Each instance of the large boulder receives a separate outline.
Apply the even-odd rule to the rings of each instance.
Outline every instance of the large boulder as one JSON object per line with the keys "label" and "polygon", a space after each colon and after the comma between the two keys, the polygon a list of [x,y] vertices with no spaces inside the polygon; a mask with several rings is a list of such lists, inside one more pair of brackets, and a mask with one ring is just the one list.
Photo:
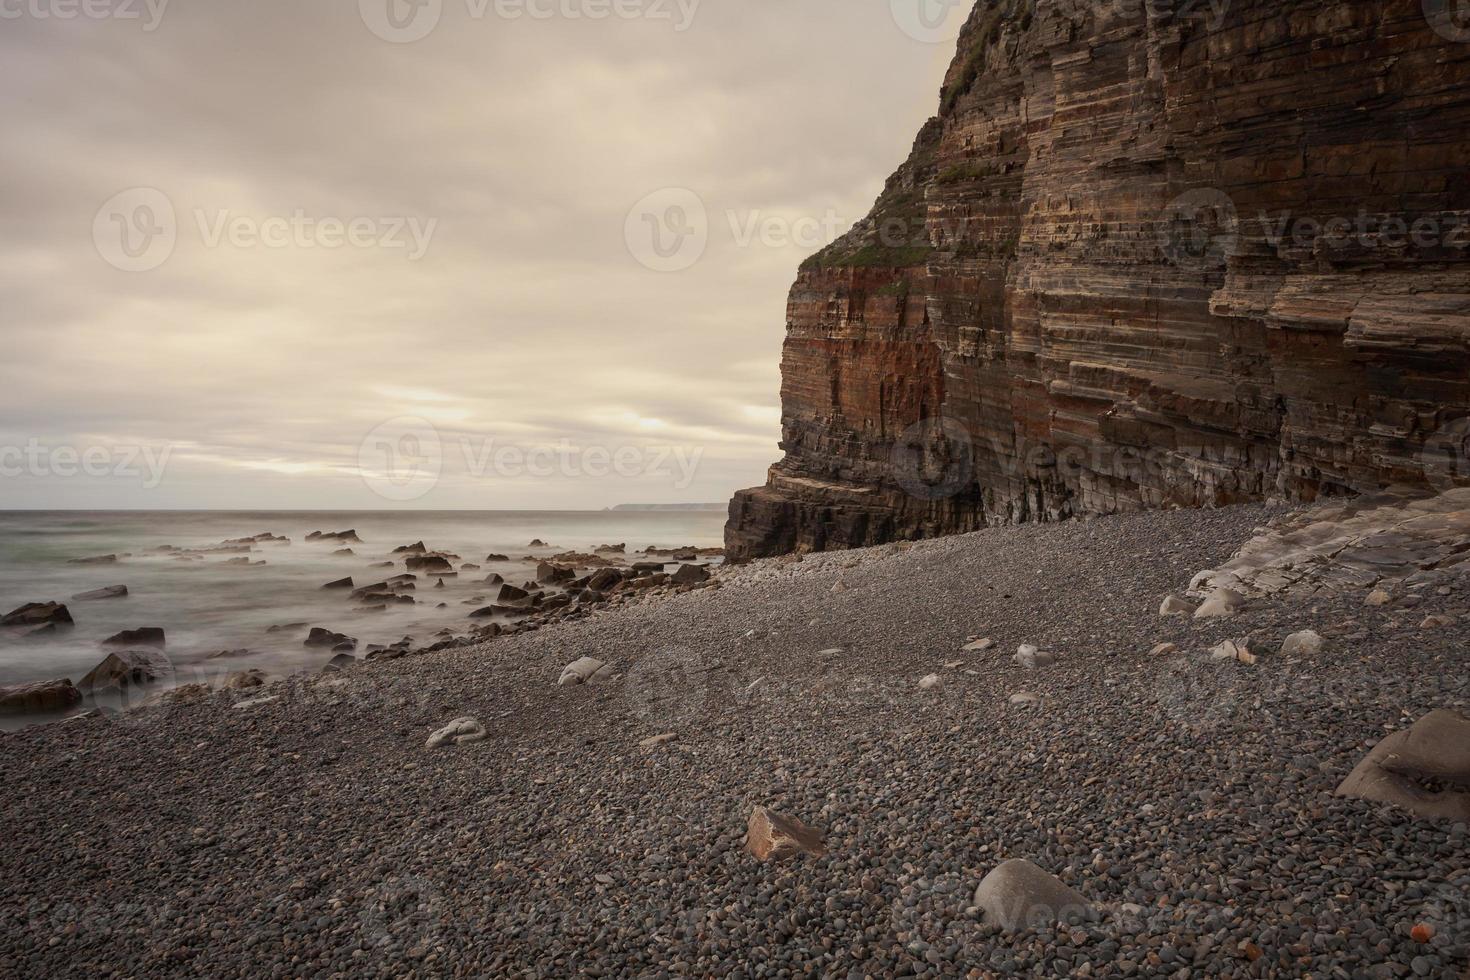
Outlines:
{"label": "large boulder", "polygon": [[497,596],[496,602],[501,605],[512,606],[529,604],[531,597],[528,591],[507,583],[502,585]]}
{"label": "large boulder", "polygon": [[322,590],[351,590],[355,587],[352,577],[348,577],[323,584]]}
{"label": "large boulder", "polygon": [[440,571],[445,572],[452,571],[452,564],[446,557],[436,554],[427,554],[423,555],[410,555],[405,562],[406,569],[430,572]]}
{"label": "large boulder", "polygon": [[574,569],[543,561],[538,564],[536,574],[536,581],[542,583],[560,583],[570,581],[576,577]]}
{"label": "large boulder", "polygon": [[0,619],[0,626],[42,626],[46,625],[69,626],[74,623],[66,605],[54,602],[42,602],[40,603],[28,603],[13,610]]}
{"label": "large boulder", "polygon": [[974,904],[984,912],[985,921],[1007,933],[1019,932],[1029,927],[1093,921],[1098,914],[1086,898],[1031,862],[1023,859],[1004,861],[982,880],[975,893]]}
{"label": "large boulder", "polygon": [[0,715],[60,711],[73,707],[82,701],[82,694],[72,683],[70,679],[57,679],[37,683],[0,688]]}
{"label": "large boulder", "polygon": [[760,861],[785,861],[801,855],[820,857],[826,853],[823,834],[798,819],[780,814],[758,805],[753,810],[748,820],[745,848]]}
{"label": "large boulder", "polygon": [[619,584],[622,580],[622,573],[612,568],[605,568],[596,572],[588,579],[586,587],[594,592],[605,593]]}
{"label": "large boulder", "polygon": [[1338,787],[1336,795],[1398,806],[1420,817],[1470,823],[1470,719],[1455,711],[1440,708],[1427,714],[1408,729],[1393,733],[1382,739]]}
{"label": "large boulder", "polygon": [[71,600],[76,601],[92,601],[126,597],[130,594],[126,585],[115,585],[71,595]]}
{"label": "large boulder", "polygon": [[1164,616],[1182,615],[1189,616],[1195,613],[1196,607],[1191,603],[1175,595],[1169,595],[1162,601],[1159,611],[1159,615]]}
{"label": "large boulder", "polygon": [[134,649],[118,651],[110,654],[81,680],[77,687],[83,693],[99,694],[163,681],[170,677],[173,672],[172,664],[158,650]]}
{"label": "large boulder", "polygon": [[1232,589],[1220,588],[1213,592],[1193,613],[1195,619],[1223,618],[1231,617],[1239,614],[1245,608],[1246,602],[1245,597]]}
{"label": "large boulder", "polygon": [[355,646],[356,640],[343,634],[318,627],[313,627],[303,645],[309,647],[324,647],[335,648],[344,644],[351,644]]}
{"label": "large boulder", "polygon": [[162,649],[166,644],[165,632],[162,628],[152,627],[145,627],[121,631],[102,641],[104,646],[146,647]]}

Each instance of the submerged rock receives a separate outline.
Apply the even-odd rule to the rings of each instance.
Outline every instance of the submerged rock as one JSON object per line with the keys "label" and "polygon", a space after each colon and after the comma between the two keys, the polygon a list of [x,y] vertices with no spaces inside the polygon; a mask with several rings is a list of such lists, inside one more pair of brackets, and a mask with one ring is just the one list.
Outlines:
{"label": "submerged rock", "polygon": [[126,597],[130,594],[126,585],[115,585],[76,594],[71,596],[72,601],[92,601]]}

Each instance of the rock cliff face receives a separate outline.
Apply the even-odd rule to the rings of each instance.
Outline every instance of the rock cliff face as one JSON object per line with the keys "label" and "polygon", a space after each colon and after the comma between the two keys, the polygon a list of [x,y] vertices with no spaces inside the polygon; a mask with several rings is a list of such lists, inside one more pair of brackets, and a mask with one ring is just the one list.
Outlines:
{"label": "rock cliff face", "polygon": [[731,503],[726,545],[735,560],[801,549],[830,549],[968,531],[985,525],[1157,507],[1218,505],[1260,498],[1310,499],[1401,484],[1465,483],[1470,414],[1470,21],[1455,21],[1456,0],[982,0],[969,19],[933,118],[865,221],[803,266],[790,296],[783,364],[783,458],[764,487],[740,492]]}

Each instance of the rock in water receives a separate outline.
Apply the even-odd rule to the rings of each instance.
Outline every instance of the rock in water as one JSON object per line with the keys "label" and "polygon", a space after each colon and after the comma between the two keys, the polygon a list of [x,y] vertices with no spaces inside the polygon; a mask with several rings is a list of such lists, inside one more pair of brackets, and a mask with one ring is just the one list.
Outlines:
{"label": "rock in water", "polygon": [[1336,795],[1398,806],[1420,817],[1470,823],[1470,719],[1455,711],[1440,709],[1427,714],[1407,730],[1393,733],[1382,739],[1338,787]]}
{"label": "rock in water", "polygon": [[797,819],[768,810],[764,807],[756,806],[749,817],[745,845],[746,849],[760,861],[785,861],[803,854],[820,857],[827,852],[821,833]]}
{"label": "rock in water", "polygon": [[974,904],[983,911],[986,923],[1000,928],[1006,933],[1014,933],[1030,927],[1049,926],[1093,921],[1098,915],[1086,898],[1031,862],[1023,859],[1013,859],[1003,863],[986,875],[975,892]]}
{"label": "rock in water", "polygon": [[569,686],[594,683],[607,679],[611,674],[611,668],[602,661],[589,657],[583,657],[564,668],[558,681],[558,686]]}
{"label": "rock in water", "polygon": [[165,632],[162,628],[152,627],[146,627],[121,631],[102,641],[105,646],[137,646],[163,649],[166,644]]}
{"label": "rock in water", "polygon": [[172,664],[157,650],[125,650],[110,654],[83,678],[77,686],[81,692],[94,694],[125,689],[132,686],[152,683],[166,679],[173,671]]}
{"label": "rock in water", "polygon": [[348,644],[355,646],[356,640],[343,634],[318,627],[313,627],[308,636],[303,642],[304,647],[324,647],[335,648]]}
{"label": "rock in water", "polygon": [[82,694],[69,679],[59,679],[38,683],[0,688],[0,715],[60,711],[74,706],[82,702]]}
{"label": "rock in water", "polygon": [[354,586],[352,577],[348,577],[327,583],[321,587],[324,590],[351,590]]}
{"label": "rock in water", "polygon": [[453,720],[442,728],[432,733],[426,742],[426,747],[435,748],[445,745],[461,745],[481,741],[488,737],[481,723],[475,718],[466,716]]}
{"label": "rock in water", "polygon": [[70,597],[74,601],[91,601],[126,597],[130,594],[126,585],[115,585],[76,594]]}
{"label": "rock in water", "polygon": [[66,606],[57,602],[27,603],[13,610],[0,619],[0,626],[37,626],[46,625],[69,626],[74,623]]}

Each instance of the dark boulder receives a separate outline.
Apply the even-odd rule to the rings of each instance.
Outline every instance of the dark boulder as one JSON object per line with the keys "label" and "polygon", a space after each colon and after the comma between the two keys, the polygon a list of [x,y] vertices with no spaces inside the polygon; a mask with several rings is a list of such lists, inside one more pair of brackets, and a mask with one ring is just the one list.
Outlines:
{"label": "dark boulder", "polygon": [[172,664],[158,650],[144,650],[132,649],[111,653],[96,667],[85,676],[77,686],[81,692],[95,694],[119,690],[133,686],[154,683],[168,678],[173,672]]}
{"label": "dark boulder", "polygon": [[350,643],[355,646],[356,640],[345,635],[319,627],[313,627],[303,645],[310,647],[335,647],[344,643]]}
{"label": "dark boulder", "polygon": [[72,601],[88,601],[127,597],[130,593],[126,585],[115,585],[80,593],[71,596]]}
{"label": "dark boulder", "polygon": [[322,586],[322,590],[340,590],[344,589],[349,590],[353,589],[354,583],[352,577],[349,577],[330,582]]}
{"label": "dark boulder", "polygon": [[165,647],[165,632],[162,628],[152,627],[146,627],[122,631],[102,641],[102,645],[111,646],[144,647],[161,648]]}
{"label": "dark boulder", "polygon": [[0,619],[0,626],[40,626],[44,625],[69,626],[74,623],[66,605],[54,602],[26,604],[13,610]]}
{"label": "dark boulder", "polygon": [[59,679],[36,683],[0,688],[0,715],[60,711],[73,707],[82,701],[82,694],[69,679]]}

